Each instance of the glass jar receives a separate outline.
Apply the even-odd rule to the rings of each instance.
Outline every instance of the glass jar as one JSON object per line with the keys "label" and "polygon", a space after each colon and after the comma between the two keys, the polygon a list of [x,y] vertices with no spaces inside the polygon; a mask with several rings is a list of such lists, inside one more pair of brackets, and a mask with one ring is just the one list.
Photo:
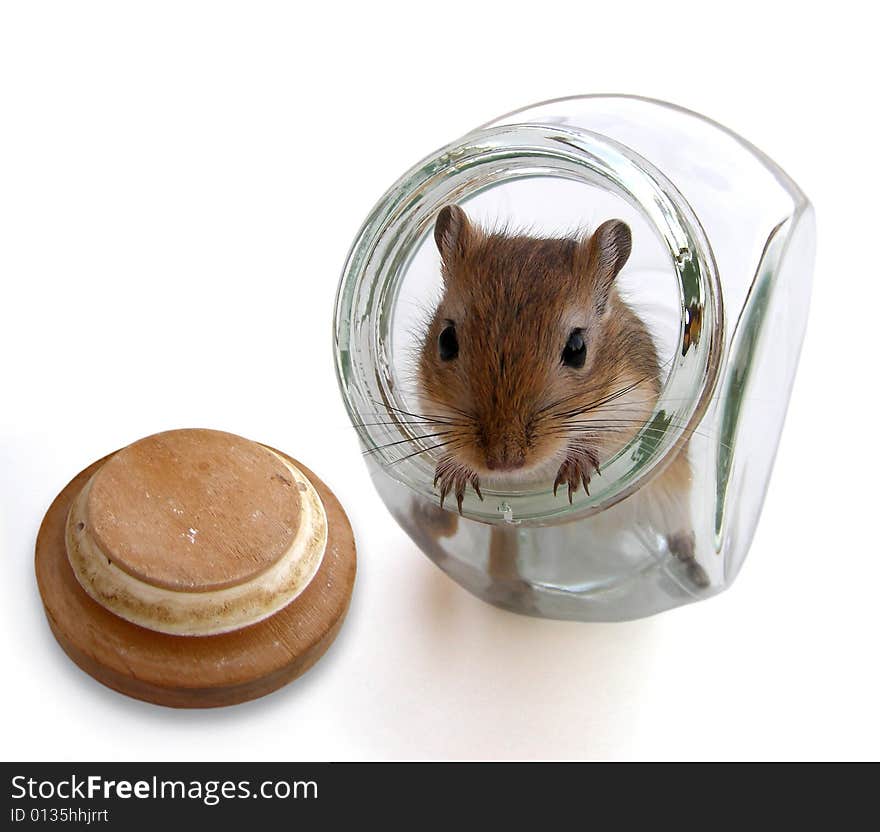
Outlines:
{"label": "glass jar", "polygon": [[[345,266],[338,292],[335,325],[336,366],[341,390],[377,490],[399,524],[438,566],[477,597],[521,613],[588,621],[626,620],[708,597],[728,587],[739,572],[757,524],[789,398],[807,318],[815,235],[813,210],[802,192],[780,168],[746,141],[708,119],[669,104],[634,97],[598,95],[548,101],[501,117],[437,151],[404,174],[379,201],[360,229]],[[552,480],[507,491],[483,489],[481,501],[469,488],[460,507],[442,504],[434,480],[436,444],[420,427],[413,357],[420,350],[421,322],[441,292],[440,262],[431,231],[440,208],[454,201],[485,225],[504,223],[553,235],[618,217],[633,228],[633,255],[620,277],[622,292],[651,330],[664,375],[653,415],[591,482],[591,493],[555,494]],[[690,463],[691,478],[681,513],[651,496],[663,471],[682,454]]]}

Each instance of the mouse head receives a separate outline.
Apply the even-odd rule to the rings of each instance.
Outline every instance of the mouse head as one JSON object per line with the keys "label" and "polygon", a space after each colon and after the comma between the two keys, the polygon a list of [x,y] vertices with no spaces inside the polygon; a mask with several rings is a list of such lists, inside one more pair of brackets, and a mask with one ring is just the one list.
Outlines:
{"label": "mouse head", "polygon": [[[608,394],[610,388],[623,380],[606,343],[621,326],[610,311],[615,303],[614,280],[630,255],[631,235],[626,223],[610,219],[585,238],[544,238],[488,232],[471,223],[462,208],[451,204],[440,211],[433,234],[442,259],[443,295],[427,327],[418,362],[419,389],[423,414],[441,422],[433,427],[444,454],[437,475],[448,469],[478,488],[479,477],[507,481],[534,477],[555,462],[557,468],[581,426],[575,424],[580,406]],[[598,459],[598,448],[589,452]]]}

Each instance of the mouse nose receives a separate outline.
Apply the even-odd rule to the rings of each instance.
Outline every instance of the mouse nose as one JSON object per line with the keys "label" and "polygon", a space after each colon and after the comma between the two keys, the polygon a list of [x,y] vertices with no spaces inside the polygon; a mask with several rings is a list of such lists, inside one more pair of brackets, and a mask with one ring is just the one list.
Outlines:
{"label": "mouse nose", "polygon": [[511,449],[496,449],[486,454],[486,468],[493,471],[511,471],[523,467],[525,460],[524,454],[520,451],[515,451]]}
{"label": "mouse nose", "polygon": [[527,444],[526,432],[517,417],[502,417],[496,411],[486,418],[481,425],[481,443],[486,469],[493,472],[508,472],[525,467]]}

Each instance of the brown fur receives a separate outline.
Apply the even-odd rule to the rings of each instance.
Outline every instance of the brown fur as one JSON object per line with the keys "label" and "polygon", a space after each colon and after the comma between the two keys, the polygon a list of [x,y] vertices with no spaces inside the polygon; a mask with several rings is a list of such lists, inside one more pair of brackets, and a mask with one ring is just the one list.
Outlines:
{"label": "brown fur", "polygon": [[[627,225],[611,219],[585,238],[545,238],[484,231],[471,224],[460,207],[448,206],[439,213],[434,236],[442,258],[444,293],[427,327],[417,365],[422,410],[434,423],[438,447],[444,449],[435,474],[442,500],[454,492],[460,511],[465,489],[470,484],[479,496],[481,477],[502,485],[517,480],[555,475],[554,487],[567,486],[569,502],[581,484],[586,489],[603,462],[625,445],[650,417],[659,394],[659,365],[654,343],[644,323],[620,297],[613,283],[630,254],[631,240]],[[669,525],[669,550],[687,565],[692,582],[705,587],[709,580],[695,558],[687,501],[692,479],[685,449],[646,490],[648,503],[663,506]],[[573,329],[580,329],[586,345],[586,361],[580,369],[564,365],[562,352]],[[459,353],[453,360],[442,360],[439,349],[440,332],[454,324]]]}
{"label": "brown fur", "polygon": [[[650,414],[658,394],[658,361],[652,340],[643,323],[620,298],[612,283],[629,254],[629,231],[623,223],[611,220],[586,239],[534,237],[485,232],[472,225],[458,207],[449,207],[440,215],[435,234],[443,261],[444,294],[427,329],[417,368],[423,409],[446,420],[442,438],[448,452],[438,467],[438,479],[452,490],[463,489],[462,480],[478,487],[480,477],[501,479],[543,474],[549,461],[555,461],[559,482],[573,491],[586,484],[602,462],[624,445]],[[560,359],[572,329],[580,329],[586,344],[586,364],[580,369],[565,366]],[[437,341],[448,322],[454,322],[460,353],[453,361],[441,361]]]}

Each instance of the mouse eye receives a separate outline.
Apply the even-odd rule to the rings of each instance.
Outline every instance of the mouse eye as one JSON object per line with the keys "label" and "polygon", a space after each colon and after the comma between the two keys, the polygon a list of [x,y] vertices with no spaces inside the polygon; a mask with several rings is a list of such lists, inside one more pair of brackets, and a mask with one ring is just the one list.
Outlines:
{"label": "mouse eye", "polygon": [[459,351],[459,347],[454,323],[449,322],[440,334],[438,341],[440,360],[447,361],[455,359]]}
{"label": "mouse eye", "polygon": [[586,346],[581,329],[574,329],[569,336],[568,340],[563,350],[561,360],[564,365],[577,369],[584,367],[586,356]]}

